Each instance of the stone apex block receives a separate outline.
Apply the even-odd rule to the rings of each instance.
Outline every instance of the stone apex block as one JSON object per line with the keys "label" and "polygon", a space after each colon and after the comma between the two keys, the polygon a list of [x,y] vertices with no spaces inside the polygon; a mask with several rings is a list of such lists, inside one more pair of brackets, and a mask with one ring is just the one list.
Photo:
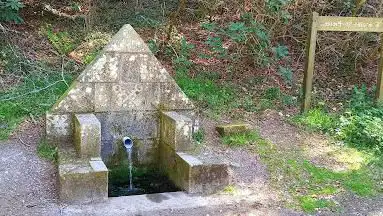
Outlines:
{"label": "stone apex block", "polygon": [[124,53],[122,52],[137,53],[151,53],[150,49],[149,48],[132,26],[128,24],[126,24],[114,35],[109,44],[105,47],[103,51],[108,52],[117,52]]}
{"label": "stone apex block", "polygon": [[243,133],[247,132],[251,130],[251,126],[248,124],[242,123],[239,123],[235,124],[230,124],[220,125],[216,127],[217,132],[222,136],[225,136],[234,134]]}
{"label": "stone apex block", "polygon": [[75,81],[61,97],[52,108],[51,111],[53,113],[70,113],[74,112],[78,113],[80,112],[84,113],[89,112],[94,112],[94,83],[82,83]]}
{"label": "stone apex block", "polygon": [[63,141],[72,139],[72,118],[71,114],[54,114],[47,112],[46,114],[45,123],[46,135],[46,139],[49,141],[55,142],[60,140]]}
{"label": "stone apex block", "polygon": [[92,61],[79,76],[77,79],[80,82],[117,82],[118,80],[118,74],[120,66],[120,55],[117,53],[101,53]]}
{"label": "stone apex block", "polygon": [[97,118],[94,114],[74,114],[74,143],[78,154],[82,157],[100,157],[101,151],[101,124]]}
{"label": "stone apex block", "polygon": [[176,112],[162,112],[160,120],[160,140],[164,145],[168,145],[176,151],[185,151],[193,149],[192,140],[193,121],[189,118],[183,115],[181,115]]}

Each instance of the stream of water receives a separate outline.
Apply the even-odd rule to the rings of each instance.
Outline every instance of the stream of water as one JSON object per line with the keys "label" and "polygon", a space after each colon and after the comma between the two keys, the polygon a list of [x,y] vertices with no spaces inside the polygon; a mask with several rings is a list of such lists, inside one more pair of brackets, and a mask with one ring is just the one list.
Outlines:
{"label": "stream of water", "polygon": [[127,148],[128,157],[129,169],[129,190],[131,191],[133,190],[132,173],[132,148]]}

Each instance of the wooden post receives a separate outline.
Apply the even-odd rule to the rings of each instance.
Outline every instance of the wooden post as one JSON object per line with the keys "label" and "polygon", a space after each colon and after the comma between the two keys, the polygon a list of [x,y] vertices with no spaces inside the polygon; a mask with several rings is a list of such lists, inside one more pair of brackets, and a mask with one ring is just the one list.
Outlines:
{"label": "wooden post", "polygon": [[381,34],[380,37],[381,44],[380,57],[378,69],[377,87],[376,90],[376,102],[379,103],[383,102],[383,67],[383,34]]}
{"label": "wooden post", "polygon": [[319,14],[315,12],[312,15],[311,26],[310,24],[309,31],[310,33],[307,42],[306,53],[307,51],[307,56],[305,68],[304,81],[304,100],[302,104],[301,111],[304,112],[308,111],[308,110],[310,106],[312,91],[313,76],[314,68],[315,53],[317,36],[317,30],[318,20]]}

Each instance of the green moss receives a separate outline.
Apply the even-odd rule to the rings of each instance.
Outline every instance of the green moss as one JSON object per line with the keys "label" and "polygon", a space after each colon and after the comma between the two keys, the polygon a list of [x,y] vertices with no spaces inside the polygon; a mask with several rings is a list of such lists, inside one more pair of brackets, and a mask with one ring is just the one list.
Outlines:
{"label": "green moss", "polygon": [[42,139],[38,145],[37,150],[38,155],[42,158],[52,161],[56,161],[57,157],[57,147],[51,145],[46,142],[47,141],[43,139],[43,141]]}
{"label": "green moss", "polygon": [[330,200],[313,198],[308,196],[304,196],[299,199],[301,208],[306,212],[310,213],[314,213],[316,210],[326,208],[334,207],[337,205],[332,201]]}

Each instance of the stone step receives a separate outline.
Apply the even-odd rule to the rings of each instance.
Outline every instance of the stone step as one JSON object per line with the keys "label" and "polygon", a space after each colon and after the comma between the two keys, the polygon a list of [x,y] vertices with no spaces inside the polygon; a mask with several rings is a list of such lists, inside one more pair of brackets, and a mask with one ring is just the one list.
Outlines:
{"label": "stone step", "polygon": [[78,157],[74,148],[70,149],[70,147],[60,147],[58,154],[59,189],[59,197],[62,202],[72,204],[81,204],[105,201],[108,197],[108,169],[100,158],[82,159]]}

